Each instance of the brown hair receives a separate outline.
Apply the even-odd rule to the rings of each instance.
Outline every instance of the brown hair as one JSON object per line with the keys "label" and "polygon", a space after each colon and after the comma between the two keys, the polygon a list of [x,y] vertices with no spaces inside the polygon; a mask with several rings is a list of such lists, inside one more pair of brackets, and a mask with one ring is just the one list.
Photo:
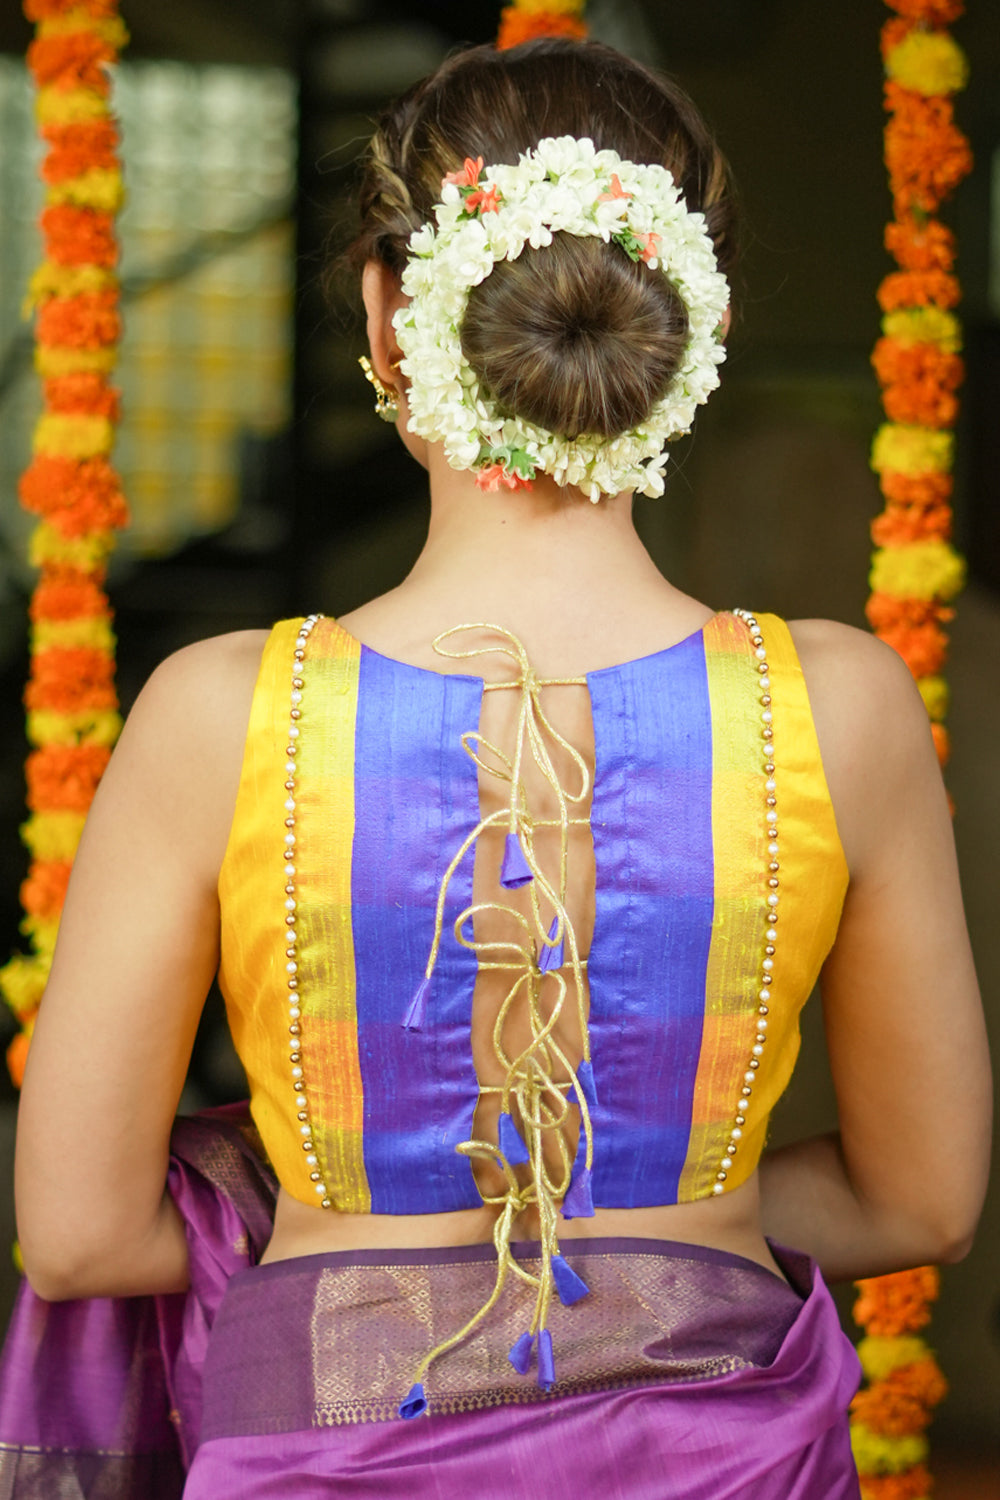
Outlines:
{"label": "brown hair", "polygon": [[[356,267],[372,258],[401,273],[411,233],[431,218],[445,173],[458,169],[466,157],[482,156],[487,164],[512,163],[545,136],[589,137],[598,149],[612,148],[628,161],[666,165],[692,211],[703,212],[722,271],[730,271],[735,257],[735,207],[728,167],[698,111],[677,85],[600,43],[543,39],[503,51],[481,46],[456,54],[386,110],[370,146],[360,193],[361,229],[350,254]],[[471,294],[462,330],[462,348],[470,364],[499,407],[566,437],[591,432],[612,438],[643,421],[678,369],[689,330],[684,302],[663,275],[633,261],[616,245],[557,233],[550,247],[523,250],[517,260],[501,262]]]}

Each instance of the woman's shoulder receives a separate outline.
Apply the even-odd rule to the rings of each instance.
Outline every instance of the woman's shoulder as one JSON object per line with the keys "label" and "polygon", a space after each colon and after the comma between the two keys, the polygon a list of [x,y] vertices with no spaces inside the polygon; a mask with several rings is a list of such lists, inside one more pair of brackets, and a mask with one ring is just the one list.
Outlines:
{"label": "woman's shoulder", "polygon": [[920,791],[934,797],[940,789],[940,776],[928,712],[908,666],[894,649],[867,632],[829,619],[806,619],[787,622],[804,677],[826,777],[849,865],[854,870],[861,862],[874,834],[889,822],[895,810]]}

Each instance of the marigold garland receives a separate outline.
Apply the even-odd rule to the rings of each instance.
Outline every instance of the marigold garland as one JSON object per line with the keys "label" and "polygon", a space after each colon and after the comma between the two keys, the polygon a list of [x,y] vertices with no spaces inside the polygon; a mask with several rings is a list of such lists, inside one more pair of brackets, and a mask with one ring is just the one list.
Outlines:
{"label": "marigold garland", "polygon": [[28,818],[21,832],[31,857],[21,896],[31,953],[16,955],[0,972],[0,990],[22,1026],[7,1052],[11,1076],[20,1087],[37,1009],[42,1000],[69,875],[86,814],[120,728],[116,691],[111,609],[103,586],[115,530],[128,522],[120,480],[108,460],[119,415],[119,393],[110,383],[121,332],[114,218],[123,201],[117,127],[109,109],[110,69],[128,38],[115,0],[24,0],[24,13],[37,27],[27,58],[37,86],[36,111],[42,139],[48,149],[40,171],[47,190],[40,220],[45,258],[30,282],[26,310],[36,309],[36,366],[43,379],[44,409],[33,435],[33,460],[20,480],[22,506],[41,517],[29,545],[29,558],[41,573],[30,604],[31,668],[25,695],[28,740],[34,747],[26,762]]}
{"label": "marigold garland", "polygon": [[[895,648],[911,668],[927,709],[939,762],[946,763],[950,746],[944,720],[949,689],[944,678],[952,600],[964,585],[965,563],[951,545],[953,436],[963,375],[961,328],[953,312],[961,293],[955,273],[955,234],[934,215],[972,166],[969,143],[954,122],[952,95],[964,87],[969,72],[965,54],[944,29],[964,11],[962,0],[885,0],[895,15],[882,26],[881,46],[885,69],[885,155],[894,216],[885,233],[885,247],[897,264],[877,288],[883,331],[871,355],[887,418],[874,437],[871,458],[886,503],[872,525],[873,554],[867,615],[874,633]],[[932,1490],[925,1433],[933,1409],[946,1394],[946,1383],[919,1331],[927,1325],[938,1290],[938,1271],[928,1267],[860,1282],[854,1316],[866,1333],[858,1348],[867,1383],[852,1403],[852,1440],[864,1500],[928,1500]]]}
{"label": "marigold garland", "polygon": [[496,45],[498,49],[503,50],[540,37],[551,36],[580,40],[587,36],[588,28],[582,17],[585,0],[514,0],[502,10]]}

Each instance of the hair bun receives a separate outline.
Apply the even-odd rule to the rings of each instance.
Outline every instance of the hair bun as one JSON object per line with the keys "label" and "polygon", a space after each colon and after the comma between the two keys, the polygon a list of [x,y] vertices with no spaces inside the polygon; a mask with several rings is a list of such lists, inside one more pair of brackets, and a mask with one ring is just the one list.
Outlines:
{"label": "hair bun", "polygon": [[563,437],[591,434],[613,439],[643,422],[678,370],[688,337],[688,313],[678,293],[662,273],[633,262],[617,245],[558,233],[550,246],[536,249],[526,246],[517,260],[497,262],[490,276],[471,291],[461,334],[462,349],[474,372],[500,408]]}

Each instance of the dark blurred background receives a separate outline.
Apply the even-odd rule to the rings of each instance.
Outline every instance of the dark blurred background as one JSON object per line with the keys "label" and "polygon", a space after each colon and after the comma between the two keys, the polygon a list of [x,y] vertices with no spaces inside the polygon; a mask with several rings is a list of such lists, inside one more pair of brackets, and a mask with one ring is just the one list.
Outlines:
{"label": "dark blurred background", "polygon": [[[320,609],[338,615],[400,581],[420,546],[428,512],[424,476],[376,417],[355,360],[364,347],[355,298],[344,276],[326,300],[323,270],[349,238],[356,162],[382,102],[431,69],[455,45],[493,40],[500,6],[495,0],[123,0],[132,39],[116,85],[130,198],[122,222],[127,327],[120,370],[127,411],[116,455],[135,514],[111,569],[124,707],[159,659],[192,639]],[[673,581],[719,608],[735,605],[863,623],[870,521],[881,505],[866,454],[881,411],[867,356],[879,330],[874,288],[890,266],[880,240],[890,208],[881,153],[882,108],[878,29],[889,12],[874,0],[756,0],[591,0],[587,13],[594,35],[678,76],[714,125],[743,191],[747,235],[723,384],[681,452],[664,501],[639,501],[641,528],[655,558]],[[973,938],[994,1029],[1000,959],[994,869],[999,836],[1000,504],[1000,26],[995,4],[980,0],[955,30],[972,63],[972,82],[956,107],[978,163],[947,214],[959,233],[969,369],[959,440],[957,525],[973,573],[954,628],[951,786]],[[0,534],[0,958],[18,946],[18,888],[27,864],[16,834],[23,812],[21,691],[26,673],[27,536],[31,525],[15,501],[38,401],[21,298],[39,254],[37,148],[23,56],[31,30],[11,3],[0,11]],[[947,1272],[931,1334],[953,1389],[934,1429],[940,1497],[999,1495],[1000,1209],[995,1192],[970,1259]],[[830,1127],[833,1116],[817,1006],[810,1005],[801,1071],[775,1123],[774,1139]],[[243,1082],[214,996],[202,1027],[183,1106],[241,1096]],[[0,1153],[8,1161],[16,1096],[0,1081]],[[14,1234],[8,1192],[0,1193],[0,1257]],[[14,1295],[14,1272],[0,1276],[0,1317]],[[942,1026],[947,1026],[947,975],[941,975]]]}

